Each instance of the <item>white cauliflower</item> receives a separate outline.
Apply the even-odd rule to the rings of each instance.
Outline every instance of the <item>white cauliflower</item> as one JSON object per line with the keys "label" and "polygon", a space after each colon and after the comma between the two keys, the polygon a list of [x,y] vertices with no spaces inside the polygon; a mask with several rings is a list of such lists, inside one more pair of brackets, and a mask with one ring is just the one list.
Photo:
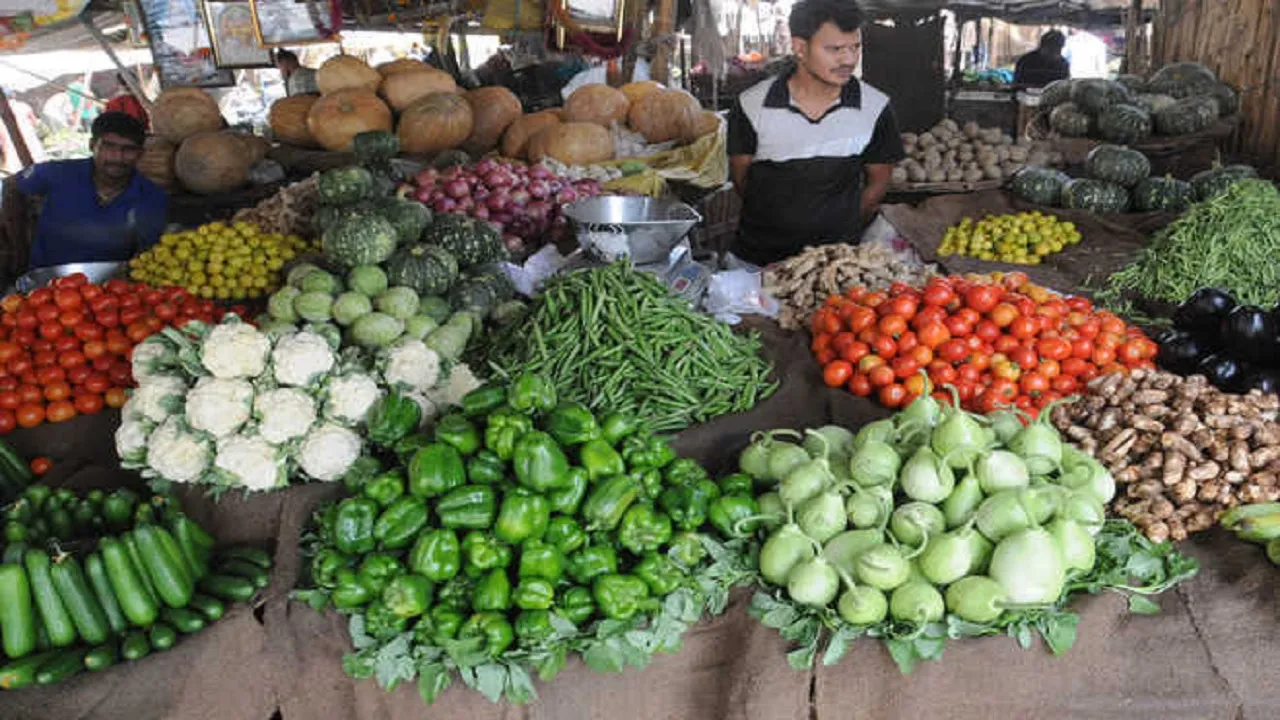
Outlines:
{"label": "white cauliflower", "polygon": [[361,437],[350,430],[333,424],[324,424],[309,433],[298,448],[297,458],[301,469],[308,475],[316,480],[329,481],[337,480],[343,476],[361,453]]}
{"label": "white cauliflower", "polygon": [[433,403],[441,408],[460,406],[463,397],[480,386],[481,384],[467,364],[458,364],[453,366],[446,381],[428,391],[426,395]]}
{"label": "white cauliflower", "polygon": [[170,342],[161,335],[157,334],[151,336],[133,348],[131,364],[134,379],[141,384],[156,376],[164,374],[169,369],[177,366],[177,357]]}
{"label": "white cauliflower", "polygon": [[374,379],[364,373],[353,373],[331,379],[328,385],[325,412],[327,418],[346,423],[363,423],[369,409],[383,394]]}
{"label": "white cauliflower", "polygon": [[238,435],[225,438],[219,442],[214,464],[220,474],[232,484],[254,491],[271,489],[287,485],[287,476],[284,469],[283,457],[279,450],[260,437]]}
{"label": "white cauliflower", "polygon": [[219,438],[235,433],[250,417],[253,400],[253,387],[247,380],[211,378],[201,378],[187,395],[186,404],[186,417],[191,426]]}
{"label": "white cauliflower", "polygon": [[173,416],[164,421],[152,434],[148,440],[147,460],[150,467],[158,477],[174,482],[191,482],[199,478],[208,468],[211,454],[208,442],[185,430],[179,417]]}
{"label": "white cauliflower", "polygon": [[419,406],[421,413],[419,429],[424,428],[436,419],[439,414],[439,406],[425,395],[415,391],[408,390],[401,391],[401,395],[413,401]]}
{"label": "white cauliflower", "polygon": [[215,378],[253,378],[263,373],[271,346],[268,337],[249,324],[237,321],[224,323],[213,327],[202,344],[201,353],[202,364]]}
{"label": "white cauliflower", "polygon": [[125,417],[115,433],[115,438],[117,453],[124,467],[129,468],[143,467],[146,463],[147,451],[147,443],[153,427],[147,420],[136,417]]}
{"label": "white cauliflower", "polygon": [[392,387],[424,392],[434,387],[439,380],[440,366],[440,359],[436,352],[428,348],[420,339],[404,338],[386,351],[383,366],[383,375],[387,384]]}
{"label": "white cauliflower", "polygon": [[316,419],[316,409],[315,402],[311,396],[301,390],[290,388],[282,388],[259,394],[255,401],[255,411],[260,419],[258,430],[259,435],[272,444],[281,444],[304,435],[308,432]]}
{"label": "white cauliflower", "polygon": [[280,339],[271,354],[276,380],[283,385],[306,386],[332,369],[336,362],[336,358],[328,342],[320,335],[308,332],[299,332]]}
{"label": "white cauliflower", "polygon": [[172,375],[155,375],[140,385],[134,393],[130,401],[134,406],[134,411],[139,415],[157,423],[163,422],[168,416],[181,412],[187,389],[186,381],[182,378]]}

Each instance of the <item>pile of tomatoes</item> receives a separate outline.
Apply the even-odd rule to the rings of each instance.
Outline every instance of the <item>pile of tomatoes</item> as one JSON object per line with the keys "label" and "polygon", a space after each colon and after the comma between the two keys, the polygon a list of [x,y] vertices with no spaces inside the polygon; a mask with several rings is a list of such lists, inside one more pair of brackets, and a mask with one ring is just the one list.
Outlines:
{"label": "pile of tomatoes", "polygon": [[1034,415],[1049,403],[1079,391],[1086,382],[1101,374],[1153,367],[1157,344],[1110,312],[1096,309],[1087,298],[1058,296],[1029,283],[1023,273],[1012,273],[992,282],[956,277],[932,279],[922,288],[896,283],[885,293],[858,288],[830,297],[811,319],[812,349],[823,368],[824,381],[831,387],[846,387],[857,396],[875,396],[883,406],[899,408],[928,391],[942,400],[951,400],[941,387],[953,385],[964,409],[985,413],[1012,405]]}
{"label": "pile of tomatoes", "polygon": [[[221,314],[213,302],[196,299],[180,288],[158,288],[114,279],[102,285],[91,284],[83,274],[76,274],[54,280],[51,285],[24,295],[9,295],[0,301],[0,435],[19,427],[30,428],[45,422],[55,423],[100,412],[104,406],[118,408],[127,400],[126,388],[133,385],[130,360],[133,346],[167,325],[181,326],[193,318],[212,323]],[[231,311],[244,315],[243,309],[236,308]]]}

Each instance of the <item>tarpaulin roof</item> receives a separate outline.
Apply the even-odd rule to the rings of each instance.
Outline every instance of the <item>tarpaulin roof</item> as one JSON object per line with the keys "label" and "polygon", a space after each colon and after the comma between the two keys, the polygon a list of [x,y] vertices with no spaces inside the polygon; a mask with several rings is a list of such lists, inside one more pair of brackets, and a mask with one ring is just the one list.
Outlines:
{"label": "tarpaulin roof", "polygon": [[966,17],[996,17],[1015,22],[1068,22],[1084,20],[1099,21],[1118,21],[1122,9],[1130,5],[1129,0],[860,0],[859,4],[873,16],[890,16],[906,14],[928,14],[945,8]]}

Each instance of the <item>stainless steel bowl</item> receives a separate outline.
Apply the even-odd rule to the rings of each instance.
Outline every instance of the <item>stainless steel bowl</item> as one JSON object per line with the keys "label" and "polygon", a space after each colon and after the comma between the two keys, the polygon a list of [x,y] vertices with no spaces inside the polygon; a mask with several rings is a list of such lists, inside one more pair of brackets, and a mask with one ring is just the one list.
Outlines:
{"label": "stainless steel bowl", "polygon": [[670,251],[702,218],[691,206],[681,202],[634,196],[602,196],[578,201],[564,207],[563,212],[572,224],[580,245],[586,252],[606,261],[629,256],[636,265],[659,262],[665,259]]}
{"label": "stainless steel bowl", "polygon": [[77,273],[84,273],[91,283],[101,283],[114,278],[127,276],[128,262],[91,262],[89,263],[73,263],[37,268],[19,277],[15,284],[17,291],[26,293],[49,284],[53,279]]}

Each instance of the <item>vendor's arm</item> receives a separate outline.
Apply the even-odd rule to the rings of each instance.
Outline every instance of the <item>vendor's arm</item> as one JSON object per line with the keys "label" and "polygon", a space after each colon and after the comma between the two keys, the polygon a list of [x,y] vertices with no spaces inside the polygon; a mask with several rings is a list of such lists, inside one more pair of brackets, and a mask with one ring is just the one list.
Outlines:
{"label": "vendor's arm", "polygon": [[744,196],[749,169],[757,149],[757,135],[749,117],[745,113],[739,101],[735,100],[728,116],[727,131],[727,151],[730,167],[730,176],[735,189],[740,197]]}
{"label": "vendor's arm", "polygon": [[862,155],[865,172],[865,179],[860,203],[862,220],[867,223],[874,217],[887,191],[894,166],[906,156],[894,114],[890,106],[886,106],[879,116],[871,139]]}

